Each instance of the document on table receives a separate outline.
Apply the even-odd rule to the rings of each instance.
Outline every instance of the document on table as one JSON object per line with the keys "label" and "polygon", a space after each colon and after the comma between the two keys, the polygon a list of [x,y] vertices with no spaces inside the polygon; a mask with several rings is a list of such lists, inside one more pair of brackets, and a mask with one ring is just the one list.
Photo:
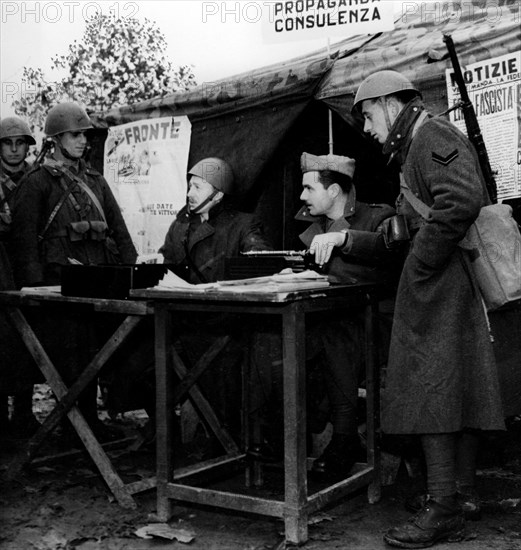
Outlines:
{"label": "document on table", "polygon": [[153,289],[158,290],[177,290],[204,291],[209,288],[214,286],[216,283],[200,284],[192,284],[186,281],[174,273],[172,271],[168,270],[164,277],[159,282]]}
{"label": "document on table", "polygon": [[240,293],[241,292],[269,293],[290,291],[295,290],[303,290],[309,288],[321,288],[329,286],[329,282],[327,276],[319,274],[311,270],[308,270],[296,273],[288,269],[274,275],[234,280],[220,281],[214,283],[200,284],[191,284],[169,271],[161,281],[153,288],[157,290],[185,290],[206,292],[219,291]]}
{"label": "document on table", "polygon": [[53,293],[61,294],[61,286],[59,285],[54,285],[52,286],[42,286],[28,287],[24,287],[20,290],[25,293],[39,293],[37,294],[46,293]]}

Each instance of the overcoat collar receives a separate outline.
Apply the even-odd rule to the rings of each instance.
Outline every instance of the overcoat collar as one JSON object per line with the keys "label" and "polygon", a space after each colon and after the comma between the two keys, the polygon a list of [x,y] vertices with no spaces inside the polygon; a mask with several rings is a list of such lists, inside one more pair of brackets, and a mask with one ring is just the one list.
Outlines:
{"label": "overcoat collar", "polygon": [[383,154],[396,159],[400,165],[404,162],[412,140],[412,133],[414,125],[419,116],[425,109],[422,101],[418,96],[406,104],[402,110],[398,115],[390,131],[386,141],[383,147]]}
{"label": "overcoat collar", "polygon": [[221,201],[209,211],[209,219],[201,222],[199,214],[190,214],[186,206],[182,209],[179,215],[185,224],[184,235],[186,239],[188,236],[190,224],[197,224],[197,226],[191,235],[190,234],[188,245],[190,250],[199,242],[211,236],[215,233],[214,223],[217,217],[224,212],[226,208]]}

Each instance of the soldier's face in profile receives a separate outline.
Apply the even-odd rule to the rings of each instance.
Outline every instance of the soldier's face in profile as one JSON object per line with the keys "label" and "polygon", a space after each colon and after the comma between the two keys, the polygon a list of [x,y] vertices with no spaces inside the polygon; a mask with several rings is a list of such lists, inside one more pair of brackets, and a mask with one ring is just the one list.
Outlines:
{"label": "soldier's face in profile", "polygon": [[300,198],[305,204],[310,214],[314,216],[325,215],[330,211],[334,203],[334,201],[330,193],[319,180],[319,171],[310,171],[303,174],[303,182],[302,180],[303,189]]}
{"label": "soldier's face in profile", "polygon": [[389,131],[388,129],[384,111],[384,103],[380,101],[368,100],[362,102],[362,114],[364,118],[364,132],[368,133],[377,141],[381,144],[384,144],[387,138]]}
{"label": "soldier's face in profile", "polygon": [[10,166],[16,166],[22,163],[26,158],[29,146],[27,142],[24,138],[15,136],[2,139],[0,142],[0,157],[4,163]]}
{"label": "soldier's face in profile", "polygon": [[86,133],[85,130],[80,130],[82,131],[65,132],[59,136],[58,140],[59,139],[63,148],[74,158],[78,159],[82,157],[86,147],[87,143]]}

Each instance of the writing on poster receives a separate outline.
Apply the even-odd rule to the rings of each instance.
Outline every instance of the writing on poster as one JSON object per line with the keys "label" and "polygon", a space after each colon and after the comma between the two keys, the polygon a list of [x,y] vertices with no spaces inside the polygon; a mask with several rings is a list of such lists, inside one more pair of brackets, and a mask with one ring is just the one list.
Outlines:
{"label": "writing on poster", "polygon": [[[469,96],[475,110],[497,184],[499,200],[521,197],[521,50],[494,58],[467,65],[462,71]],[[449,106],[453,106],[461,99],[452,69],[447,69],[446,76]],[[451,121],[466,134],[466,128],[462,110],[458,109],[450,113]]]}
{"label": "writing on poster", "polygon": [[106,178],[117,200],[139,255],[143,257],[148,257],[157,253],[173,220],[186,201],[186,176],[191,134],[191,125],[187,116],[148,119],[111,127],[105,145],[105,161],[104,170]]}

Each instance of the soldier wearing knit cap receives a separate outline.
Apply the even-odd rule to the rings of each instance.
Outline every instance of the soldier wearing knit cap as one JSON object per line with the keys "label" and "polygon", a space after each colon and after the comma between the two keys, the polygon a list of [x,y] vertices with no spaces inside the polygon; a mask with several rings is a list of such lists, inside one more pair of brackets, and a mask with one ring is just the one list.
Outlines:
{"label": "soldier wearing knit cap", "polygon": [[[358,202],[353,184],[355,161],[348,157],[330,154],[322,156],[303,153],[301,159],[301,167],[303,174],[301,199],[305,204],[295,218],[310,223],[309,227],[300,235],[300,239],[315,256],[316,263],[323,266],[324,271],[332,282],[342,283],[359,282],[384,282],[390,280],[389,266],[393,264],[397,254],[395,250],[387,246],[383,231],[386,223],[395,213],[393,208],[385,204],[369,204]],[[317,478],[346,477],[360,455],[360,447],[358,438],[356,409],[359,373],[363,354],[362,312],[352,311],[348,317],[344,314],[326,320],[322,318],[312,321],[307,336],[307,356],[318,354],[322,349],[326,358],[325,382],[331,410],[331,420],[333,427],[332,439],[320,457],[314,461],[312,472]]]}

